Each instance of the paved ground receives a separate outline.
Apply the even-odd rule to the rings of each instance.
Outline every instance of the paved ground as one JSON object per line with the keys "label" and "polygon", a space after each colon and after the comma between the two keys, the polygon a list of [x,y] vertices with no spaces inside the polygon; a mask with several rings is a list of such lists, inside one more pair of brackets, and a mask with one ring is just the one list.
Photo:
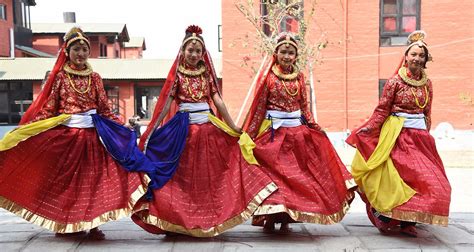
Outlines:
{"label": "paved ground", "polygon": [[289,234],[264,234],[260,228],[254,227],[247,223],[239,226],[215,238],[195,238],[183,236],[175,237],[167,237],[160,235],[152,235],[142,230],[127,218],[101,226],[107,237],[105,241],[90,241],[86,237],[66,238],[56,238],[53,233],[29,223],[3,210],[0,210],[0,251],[176,251],[269,251],[273,252],[284,251],[456,251],[474,251],[474,225],[473,182],[474,168],[447,168],[447,174],[453,186],[453,196],[451,208],[450,224],[448,228],[425,225],[419,225],[419,238],[410,238],[399,235],[389,236],[383,236],[372,226],[364,213],[364,208],[360,199],[356,198],[351,207],[349,214],[339,224],[328,226],[309,224],[292,224],[293,232]]}
{"label": "paved ground", "polygon": [[[329,226],[309,224],[292,224],[293,232],[288,234],[264,234],[260,228],[253,227],[247,222],[215,238],[203,239],[182,236],[172,237],[152,235],[142,230],[127,218],[119,221],[105,224],[101,227],[107,237],[105,241],[90,241],[86,237],[66,238],[56,238],[53,233],[29,223],[0,208],[0,252],[7,251],[269,251],[273,252],[284,251],[468,251],[474,252],[474,147],[474,131],[463,131],[447,137],[436,138],[437,146],[444,163],[453,189],[451,207],[450,224],[447,228],[425,225],[419,225],[419,238],[410,238],[399,235],[383,236],[372,226],[365,215],[363,203],[357,197],[351,206],[351,210],[341,223]],[[342,133],[330,133],[329,136],[345,164],[349,166],[354,153],[353,149],[344,145]]]}
{"label": "paved ground", "polygon": [[3,211],[0,215],[0,251],[273,251],[369,251],[474,251],[474,215],[470,213],[453,213],[450,222],[450,226],[446,228],[423,225],[418,227],[419,238],[411,238],[399,235],[383,236],[371,225],[363,213],[349,213],[342,223],[329,226],[324,226],[309,224],[292,224],[293,232],[288,234],[265,234],[261,230],[246,223],[235,228],[215,238],[169,237],[152,235],[142,230],[127,219],[103,225],[102,229],[107,237],[105,241],[90,241],[85,237],[57,238],[50,232],[23,221]]}

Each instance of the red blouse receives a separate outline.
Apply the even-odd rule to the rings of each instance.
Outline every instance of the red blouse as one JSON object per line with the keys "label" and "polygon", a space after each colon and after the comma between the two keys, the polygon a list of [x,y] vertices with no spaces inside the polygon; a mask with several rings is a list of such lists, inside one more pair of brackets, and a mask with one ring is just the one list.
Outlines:
{"label": "red blouse", "polygon": [[[412,86],[404,82],[401,77],[397,74],[386,82],[383,91],[383,93],[375,110],[367,123],[367,127],[374,129],[380,129],[387,117],[393,113],[398,112],[402,112],[412,114],[417,114],[424,113],[427,127],[428,131],[431,126],[431,108],[433,96],[433,90],[431,81],[428,79],[425,85],[428,91],[428,96],[425,91],[425,86],[420,86],[418,87]],[[424,108],[420,108],[416,103],[415,96],[421,106],[426,103],[427,95],[428,97],[428,102]]]}
{"label": "red blouse", "polygon": [[71,79],[70,81],[65,71],[61,70],[56,76],[51,92],[44,107],[37,114],[33,121],[41,120],[56,116],[60,114],[70,114],[83,113],[92,109],[96,109],[98,114],[122,124],[119,118],[111,111],[101,77],[98,73],[93,72],[90,76],[91,82],[89,91],[85,93],[79,93],[87,90],[88,84],[89,76],[81,76],[70,74],[69,75]]}
{"label": "red blouse", "polygon": [[[255,137],[258,133],[260,126],[265,118],[266,112],[268,110],[274,110],[286,112],[301,110],[302,115],[306,118],[309,127],[321,130],[320,126],[315,121],[310,111],[304,79],[304,76],[301,72],[296,79],[291,81],[286,81],[279,79],[271,70],[267,77],[260,97],[257,97],[258,101],[257,102],[256,114],[251,121],[247,130],[248,134],[252,137]],[[297,91],[297,94],[293,96],[294,95]]]}
{"label": "red blouse", "polygon": [[197,76],[189,76],[182,73],[178,72],[177,77],[170,92],[170,96],[174,97],[177,103],[177,104],[184,103],[210,103],[210,100],[214,94],[218,92],[217,87],[211,84],[213,81],[210,75],[205,73],[201,75]]}

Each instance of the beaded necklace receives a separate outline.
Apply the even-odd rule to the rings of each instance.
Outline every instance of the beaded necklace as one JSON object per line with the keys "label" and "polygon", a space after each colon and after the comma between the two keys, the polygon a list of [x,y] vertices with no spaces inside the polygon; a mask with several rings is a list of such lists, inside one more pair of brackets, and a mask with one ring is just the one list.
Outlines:
{"label": "beaded necklace", "polygon": [[424,85],[425,93],[426,94],[425,101],[423,105],[420,105],[420,104],[418,100],[413,87],[410,87],[410,89],[414,97],[416,105],[420,108],[423,109],[427,106],[429,99],[429,92],[427,88],[427,85]]}
{"label": "beaded necklace", "polygon": [[296,90],[292,93],[288,88],[284,80],[282,79],[280,80],[283,85],[286,92],[288,94],[291,96],[295,96],[299,93],[299,89],[297,85],[296,88]]}
{"label": "beaded necklace", "polygon": [[89,92],[89,91],[91,87],[91,75],[88,76],[88,84],[87,88],[83,91],[79,90],[74,84],[74,82],[71,78],[70,74],[67,71],[66,74],[68,78],[70,86],[74,89],[73,90],[80,94],[84,94],[88,92]]}

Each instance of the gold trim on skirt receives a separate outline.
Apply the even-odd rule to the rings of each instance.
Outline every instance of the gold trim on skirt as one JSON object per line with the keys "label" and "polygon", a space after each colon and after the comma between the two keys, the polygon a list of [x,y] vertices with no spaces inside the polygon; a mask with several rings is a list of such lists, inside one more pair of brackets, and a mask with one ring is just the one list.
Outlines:
{"label": "gold trim on skirt", "polygon": [[[156,226],[164,231],[168,231],[192,236],[197,237],[211,237],[216,236],[231,228],[240,224],[248,220],[263,201],[275,191],[279,188],[272,182],[260,191],[249,203],[244,211],[237,215],[216,226],[205,229],[195,228],[197,229],[188,229],[180,225],[174,224],[167,221],[146,213],[150,213],[148,211],[144,212],[139,211],[134,213],[145,223]],[[141,210],[145,210],[142,206]]]}
{"label": "gold trim on skirt", "polygon": [[36,214],[9,200],[1,196],[0,197],[0,207],[1,207],[32,223],[57,233],[70,233],[88,230],[99,226],[107,222],[119,219],[130,215],[135,204],[146,192],[146,188],[141,184],[132,194],[128,203],[128,207],[120,209],[113,210],[102,214],[89,221],[83,221],[72,223],[60,223],[46,218]]}
{"label": "gold trim on skirt", "polygon": [[435,225],[444,226],[444,227],[448,226],[449,217],[448,216],[444,216],[436,215],[428,213],[421,212],[403,211],[394,209],[392,212],[386,213],[387,212],[381,213],[384,216],[398,220],[403,221],[414,222]]}
{"label": "gold trim on skirt", "polygon": [[342,207],[338,212],[328,215],[317,213],[309,212],[305,212],[287,208],[284,204],[272,205],[262,205],[255,211],[254,215],[266,215],[280,213],[287,213],[291,218],[297,222],[313,223],[318,224],[326,225],[335,224],[341,221],[348,211],[350,207],[350,203],[355,196],[354,192],[348,192],[344,201]]}

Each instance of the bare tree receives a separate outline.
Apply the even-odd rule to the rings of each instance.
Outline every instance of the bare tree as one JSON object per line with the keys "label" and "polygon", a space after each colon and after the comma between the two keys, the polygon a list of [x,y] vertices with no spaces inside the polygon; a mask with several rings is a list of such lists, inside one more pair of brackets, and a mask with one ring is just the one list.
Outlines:
{"label": "bare tree", "polygon": [[[297,24],[297,28],[292,30],[299,44],[297,65],[301,70],[309,73],[308,84],[310,88],[311,109],[314,115],[315,119],[317,119],[315,96],[314,91],[313,68],[320,61],[321,57],[320,53],[328,44],[326,33],[322,30],[317,41],[309,41],[308,38],[309,25],[315,13],[316,5],[316,0],[305,1],[301,0],[235,0],[234,3],[236,7],[252,25],[255,32],[249,33],[244,37],[233,42],[233,46],[237,43],[241,43],[244,48],[253,47],[251,51],[248,55],[243,56],[241,66],[251,68],[254,76],[262,66],[264,62],[260,62],[260,67],[257,67],[258,62],[251,60],[263,58],[265,60],[268,56],[273,54],[274,48],[276,44],[276,39],[289,19],[293,20]],[[248,97],[255,84],[255,79],[252,85],[242,107],[247,103]],[[236,121],[240,119],[242,112],[241,110]],[[261,7],[256,10],[256,6]]]}

